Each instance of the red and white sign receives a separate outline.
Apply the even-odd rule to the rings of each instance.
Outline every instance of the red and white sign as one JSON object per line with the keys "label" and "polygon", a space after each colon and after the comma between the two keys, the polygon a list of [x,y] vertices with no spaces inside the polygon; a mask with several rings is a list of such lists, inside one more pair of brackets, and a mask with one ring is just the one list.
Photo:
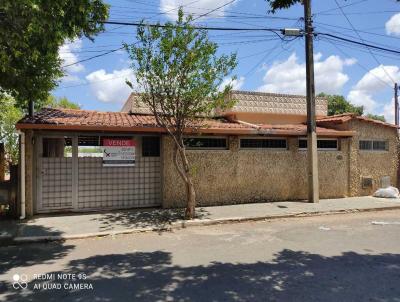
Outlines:
{"label": "red and white sign", "polygon": [[124,138],[108,138],[103,140],[103,166],[135,166],[135,153],[136,141],[132,139]]}
{"label": "red and white sign", "polygon": [[136,142],[132,139],[103,139],[103,146],[114,147],[134,147],[136,144]]}

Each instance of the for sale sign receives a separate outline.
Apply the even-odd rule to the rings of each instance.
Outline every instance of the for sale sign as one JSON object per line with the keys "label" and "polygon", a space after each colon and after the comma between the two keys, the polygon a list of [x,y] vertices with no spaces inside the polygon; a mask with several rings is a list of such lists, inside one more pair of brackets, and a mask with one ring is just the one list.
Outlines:
{"label": "for sale sign", "polygon": [[123,138],[111,138],[107,139],[103,139],[103,166],[135,166],[135,150],[136,144],[135,140],[131,139]]}

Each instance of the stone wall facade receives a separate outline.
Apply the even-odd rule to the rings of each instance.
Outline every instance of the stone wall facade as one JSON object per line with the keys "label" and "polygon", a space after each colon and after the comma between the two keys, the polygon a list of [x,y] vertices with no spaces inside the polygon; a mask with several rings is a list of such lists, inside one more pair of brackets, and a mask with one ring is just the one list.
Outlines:
{"label": "stone wall facade", "polygon": [[[298,137],[288,137],[288,150],[258,149],[253,150],[239,149],[239,136],[229,136],[229,150],[187,150],[188,157],[192,164],[198,205],[204,206],[287,200],[303,200],[307,198],[307,152],[298,148]],[[320,194],[320,198],[337,198],[349,196],[357,196],[370,195],[380,186],[382,177],[389,176],[392,185],[396,186],[397,182],[398,158],[398,138],[397,129],[357,120],[353,120],[343,125],[332,125],[332,127],[342,130],[355,130],[355,135],[350,138],[339,138],[339,151],[318,151]],[[185,206],[185,191],[183,182],[176,171],[172,157],[173,144],[169,136],[164,136],[162,145],[163,163],[163,206],[167,208]],[[388,141],[389,147],[387,151],[359,151],[359,139],[380,139]],[[373,179],[373,186],[366,188],[362,187],[362,177],[369,177]]]}
{"label": "stone wall facade", "polygon": [[[298,137],[288,138],[288,150],[257,149],[251,150],[239,148],[239,137],[232,135],[229,139],[229,150],[187,150],[189,160],[193,163],[194,179],[196,189],[198,205],[204,206],[287,200],[301,200],[307,198],[307,152],[298,148]],[[319,151],[320,189],[320,198],[344,197],[348,195],[348,182],[349,160],[348,156],[349,144],[349,138],[342,138],[340,142],[340,151]],[[185,203],[185,192],[184,185],[176,171],[173,159],[173,144],[169,137],[163,136],[163,206],[167,208],[174,207],[182,207]]]}
{"label": "stone wall facade", "polygon": [[[389,176],[392,187],[397,185],[398,155],[398,151],[399,143],[396,129],[357,120],[353,120],[348,123],[348,128],[355,131],[355,134],[351,140],[350,151],[350,181],[349,196],[359,196],[370,195],[380,187],[381,178],[385,176]],[[388,140],[388,151],[367,151],[359,150],[359,140]],[[371,187],[363,188],[362,181],[363,177],[373,178],[373,182]]]}

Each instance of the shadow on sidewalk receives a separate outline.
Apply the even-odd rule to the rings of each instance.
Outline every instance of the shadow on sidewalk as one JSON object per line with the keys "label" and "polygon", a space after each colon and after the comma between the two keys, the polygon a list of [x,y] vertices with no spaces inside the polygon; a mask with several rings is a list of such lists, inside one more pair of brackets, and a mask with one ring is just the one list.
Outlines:
{"label": "shadow on sidewalk", "polygon": [[[139,209],[135,210],[114,211],[106,213],[102,213],[99,217],[95,217],[90,220],[100,222],[100,231],[108,231],[112,230],[116,227],[133,228],[144,228],[149,227],[154,228],[160,232],[167,230],[171,224],[184,218],[184,209]],[[203,208],[196,208],[196,219],[206,219],[210,214]]]}
{"label": "shadow on sidewalk", "polygon": [[82,290],[32,291],[33,283],[29,283],[29,290],[22,292],[10,291],[4,295],[8,301],[161,301],[329,301],[399,301],[400,293],[400,254],[383,254],[373,255],[348,252],[338,256],[326,257],[321,255],[285,249],[275,255],[274,261],[244,264],[214,262],[208,266],[181,267],[173,264],[171,254],[163,251],[104,255],[71,261],[62,273],[84,273],[88,276],[84,282],[92,285],[94,290]]}

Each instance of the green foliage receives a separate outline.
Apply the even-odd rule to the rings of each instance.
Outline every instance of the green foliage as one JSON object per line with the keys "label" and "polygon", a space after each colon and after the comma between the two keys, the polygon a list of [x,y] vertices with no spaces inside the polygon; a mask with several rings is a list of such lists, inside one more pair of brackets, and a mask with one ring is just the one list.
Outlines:
{"label": "green foliage", "polygon": [[[14,164],[18,163],[19,151],[18,136],[16,132],[15,125],[24,115],[24,111],[18,107],[16,102],[14,98],[10,96],[5,93],[0,93],[0,106],[2,109],[0,112],[0,142],[3,142],[5,145],[5,151],[8,162]],[[49,95],[45,102],[41,102],[40,105],[44,107],[61,108],[80,109],[79,105],[70,101],[65,97],[59,98]],[[42,108],[38,106],[37,109],[39,110]]]}
{"label": "green foliage", "polygon": [[8,162],[14,164],[18,163],[19,152],[18,137],[15,131],[15,123],[22,118],[23,114],[21,110],[15,106],[15,100],[11,97],[1,92],[0,97],[0,105],[2,109],[0,112],[0,142],[4,142],[5,148],[6,158]]}
{"label": "green foliage", "polygon": [[[178,172],[186,185],[187,201],[187,207],[185,211],[185,218],[194,218],[195,204],[195,192],[192,177],[196,170],[190,164],[185,152],[185,146],[183,140],[183,135],[186,128],[199,126],[199,117],[206,117],[211,115],[216,108],[225,108],[231,104],[226,97],[232,88],[229,84],[221,90],[219,89],[223,81],[237,65],[236,54],[217,56],[217,44],[210,41],[206,30],[198,30],[191,25],[192,17],[183,18],[183,10],[179,8],[178,19],[175,24],[170,22],[163,27],[146,26],[143,22],[137,29],[137,43],[125,46],[132,61],[132,67],[135,73],[138,87],[141,92],[141,102],[148,106],[155,116],[158,125],[164,128],[174,140],[174,162]],[[130,87],[134,87],[133,83],[127,82]]]}
{"label": "green foliage", "polygon": [[[225,87],[221,92],[219,88],[225,77],[237,66],[236,54],[217,56],[217,44],[212,42],[208,38],[207,31],[195,29],[191,24],[192,16],[184,18],[182,9],[180,9],[176,23],[169,22],[163,27],[151,27],[144,24],[138,27],[137,34],[138,44],[124,45],[132,61],[132,67],[135,72],[139,90],[143,92],[141,99],[144,104],[148,105],[155,114],[160,126],[169,129],[173,128],[174,132],[180,136],[183,129],[191,125],[200,116],[209,116],[215,108],[223,108],[229,105],[226,101],[226,96],[231,90],[230,86]],[[133,83],[128,83],[133,89]]]}
{"label": "green foliage", "polygon": [[46,107],[57,108],[76,109],[80,109],[80,105],[73,102],[64,97],[57,98],[52,95],[49,95],[46,102],[43,105]]}
{"label": "green foliage", "polygon": [[[321,93],[317,96],[327,98],[328,102],[328,116],[339,114],[348,113],[354,113],[360,116],[364,114],[364,110],[363,106],[355,106],[353,105],[349,102],[342,96],[338,95],[330,95],[323,93]],[[382,115],[377,115],[368,113],[368,114],[363,115],[369,118],[386,122],[385,117]]]}
{"label": "green foliage", "polygon": [[37,0],[2,0],[0,6],[0,90],[16,98],[16,105],[21,108],[26,108],[27,102],[33,100],[38,103],[38,107],[42,106],[41,102],[46,102],[49,92],[57,85],[57,81],[63,74],[61,67],[62,63],[58,55],[59,47],[66,41],[85,36],[90,39],[105,28],[99,21],[107,19],[109,7],[100,0],[78,0],[74,1],[64,0],[51,1]]}
{"label": "green foliage", "polygon": [[368,118],[381,121],[384,122],[386,122],[386,120],[384,116],[382,115],[368,114],[364,115]]}
{"label": "green foliage", "polygon": [[269,4],[271,8],[270,12],[274,13],[278,10],[282,9],[286,9],[297,3],[301,3],[303,1],[301,0],[266,0]]}
{"label": "green foliage", "polygon": [[353,105],[349,102],[342,96],[338,95],[330,95],[323,93],[321,93],[317,96],[327,98],[328,102],[328,115],[333,115],[345,113],[355,113],[358,115],[362,115],[364,111],[364,110],[363,106],[355,106]]}

